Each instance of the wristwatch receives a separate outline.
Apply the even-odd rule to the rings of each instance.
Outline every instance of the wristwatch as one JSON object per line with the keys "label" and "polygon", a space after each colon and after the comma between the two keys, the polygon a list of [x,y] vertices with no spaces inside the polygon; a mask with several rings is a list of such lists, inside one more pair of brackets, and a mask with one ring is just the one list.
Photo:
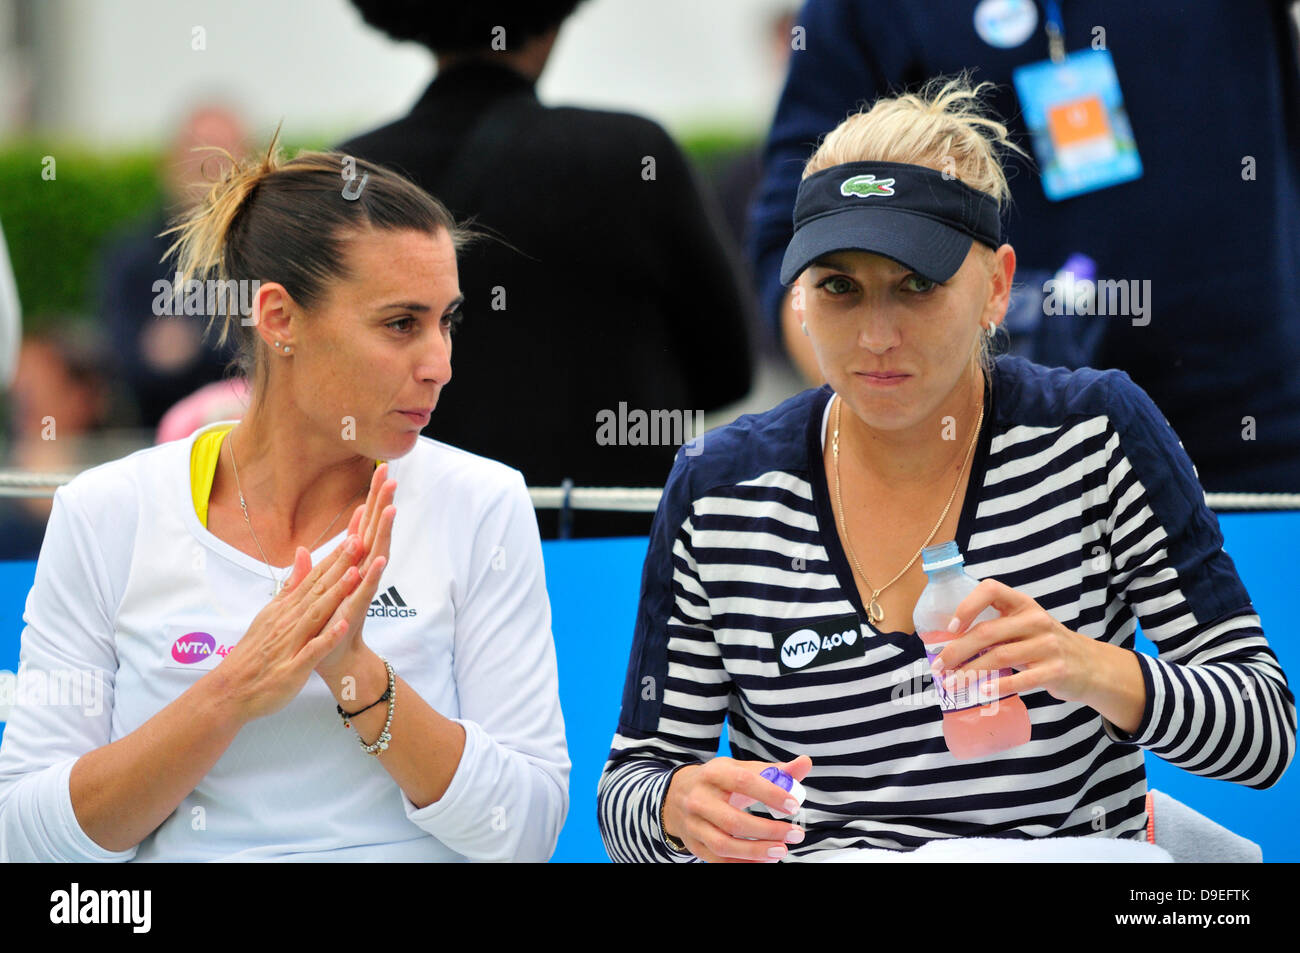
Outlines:
{"label": "wristwatch", "polygon": [[687,854],[691,853],[682,841],[667,834],[665,827],[664,816],[668,791],[671,785],[673,775],[679,770],[688,765],[679,765],[670,772],[659,811],[660,830],[663,841],[670,849],[677,853]]}

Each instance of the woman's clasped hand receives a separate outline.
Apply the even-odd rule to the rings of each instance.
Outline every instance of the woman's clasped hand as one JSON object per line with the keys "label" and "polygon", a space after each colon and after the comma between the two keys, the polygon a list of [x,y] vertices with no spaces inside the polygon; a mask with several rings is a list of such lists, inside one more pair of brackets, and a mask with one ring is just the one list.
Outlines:
{"label": "woman's clasped hand", "polygon": [[367,609],[377,590],[388,556],[396,507],[392,505],[397,481],[388,479],[386,462],[376,468],[366,503],[356,508],[344,539],[338,547],[312,567],[307,548],[297,547],[291,574],[283,589],[257,614],[246,632],[212,674],[223,682],[223,695],[231,700],[242,722],[277,712],[297,696],[314,670],[327,680],[362,647],[362,631]]}

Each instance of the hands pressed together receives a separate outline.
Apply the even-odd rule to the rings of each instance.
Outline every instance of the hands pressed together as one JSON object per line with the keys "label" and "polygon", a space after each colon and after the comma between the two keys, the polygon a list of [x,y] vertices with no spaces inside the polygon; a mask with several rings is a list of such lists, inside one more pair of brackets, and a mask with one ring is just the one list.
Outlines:
{"label": "hands pressed together", "polygon": [[291,576],[283,589],[257,614],[246,633],[214,671],[224,682],[225,690],[245,721],[275,713],[299,694],[313,670],[332,685],[334,673],[348,670],[364,649],[362,631],[368,609],[387,563],[396,508],[393,504],[397,482],[387,478],[388,464],[382,462],[375,470],[366,502],[355,509],[343,542],[313,567],[306,547],[297,547]]}

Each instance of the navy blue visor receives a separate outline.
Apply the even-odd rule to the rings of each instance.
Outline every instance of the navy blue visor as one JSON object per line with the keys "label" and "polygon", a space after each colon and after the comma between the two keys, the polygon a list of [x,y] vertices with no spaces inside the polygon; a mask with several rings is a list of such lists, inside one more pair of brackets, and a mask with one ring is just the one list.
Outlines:
{"label": "navy blue visor", "polygon": [[999,209],[995,199],[942,172],[927,167],[901,163],[866,161],[835,165],[804,178],[799,185],[793,216],[794,232],[781,264],[780,281],[788,286],[815,260],[836,251],[861,250],[885,256],[935,282],[945,282],[957,272],[975,240],[995,250],[1001,245]]}

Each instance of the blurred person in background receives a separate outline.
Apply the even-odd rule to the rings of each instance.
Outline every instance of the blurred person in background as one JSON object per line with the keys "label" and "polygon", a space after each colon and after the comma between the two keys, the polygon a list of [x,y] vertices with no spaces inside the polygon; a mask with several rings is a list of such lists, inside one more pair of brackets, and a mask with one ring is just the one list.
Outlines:
{"label": "blurred person in background", "polygon": [[[698,436],[692,426],[701,414],[743,398],[752,385],[751,304],[715,204],[668,133],[653,121],[632,114],[542,105],[534,90],[563,22],[578,4],[575,0],[515,6],[353,0],[365,20],[394,39],[421,43],[437,56],[438,74],[407,116],[337,146],[338,151],[394,168],[445,201],[454,214],[500,238],[467,251],[460,268],[467,317],[457,344],[457,371],[426,434],[519,468],[531,486],[556,486],[569,477],[579,486],[662,486],[678,445]],[[573,513],[572,532],[576,536],[646,535],[651,513]],[[559,513],[542,510],[537,517],[544,538],[560,533]],[[675,426],[634,427],[637,413],[675,422]]]}
{"label": "blurred person in background", "polygon": [[[49,330],[25,335],[19,352],[16,375],[9,396],[9,428],[12,438],[4,460],[5,467],[23,471],[62,473],[75,471],[85,462],[81,438],[100,429],[105,423],[110,405],[107,371],[112,359],[101,335],[87,321],[57,321]],[[53,502],[49,497],[0,498],[0,560],[34,560],[38,556]]]}
{"label": "blurred person in background", "polygon": [[167,153],[163,173],[167,204],[151,212],[143,221],[127,226],[107,241],[99,263],[99,313],[104,329],[118,345],[118,374],[139,412],[138,426],[156,429],[168,408],[206,384],[220,380],[233,352],[204,343],[202,315],[155,315],[156,281],[175,279],[174,261],[163,261],[169,242],[160,236],[169,217],[182,213],[200,198],[202,184],[223,174],[228,164],[219,153],[202,147],[215,146],[239,156],[246,135],[243,122],[232,110],[220,105],[203,105],[194,109],[183,121]]}
{"label": "blurred person in background", "polygon": [[165,413],[158,426],[155,443],[161,444],[172,440],[183,439],[202,427],[218,421],[242,419],[248,408],[251,394],[247,381],[240,377],[233,377],[206,384],[194,393],[182,399]]}
{"label": "blurred person in background", "polygon": [[[1019,334],[1034,342],[1027,355],[1040,364],[1124,369],[1148,393],[1180,436],[1207,491],[1300,492],[1300,320],[1295,303],[1300,295],[1300,156],[1296,45],[1286,3],[1280,0],[1184,5],[1123,4],[1101,0],[933,0],[922,5],[891,0],[809,0],[798,17],[799,40],[767,143],[764,179],[753,208],[749,256],[758,278],[763,315],[810,382],[822,382],[817,364],[778,271],[792,232],[791,214],[802,167],[821,137],[864,102],[932,76],[975,67],[975,78],[999,85],[989,104],[1009,122],[1014,139],[1035,152],[1043,175],[1012,176],[1008,240],[1019,250],[1023,308],[1014,298],[1006,321],[1014,343]],[[1143,294],[1145,315],[1046,313],[1039,289],[1080,252],[1087,260],[1075,276],[1117,281]],[[1067,155],[1120,154],[1127,147],[1140,157],[1140,175],[1094,181],[1091,190],[1049,200],[1043,183]],[[1076,128],[1045,108],[1074,79],[1087,128]],[[1052,50],[1067,56],[1072,71],[1061,74]],[[1031,114],[1048,114],[1048,123],[1026,121]]]}
{"label": "blurred person in background", "polygon": [[[713,172],[711,180],[731,236],[739,246],[744,244],[751,200],[763,174],[763,143],[759,142],[744,148],[724,160]],[[799,3],[785,2],[770,8],[764,23],[763,38],[765,42],[764,63],[767,71],[776,72],[783,78],[787,72],[791,50],[792,31],[795,27]]]}

